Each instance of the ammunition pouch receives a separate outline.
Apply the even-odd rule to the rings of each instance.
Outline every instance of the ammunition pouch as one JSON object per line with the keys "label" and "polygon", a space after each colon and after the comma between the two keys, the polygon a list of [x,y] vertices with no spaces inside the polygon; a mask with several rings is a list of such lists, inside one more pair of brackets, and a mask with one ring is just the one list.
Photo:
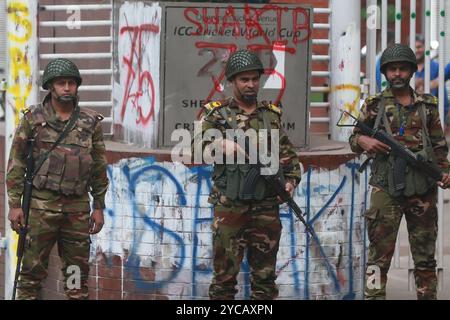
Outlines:
{"label": "ammunition pouch", "polygon": [[[246,201],[259,201],[268,198],[276,197],[276,192],[271,186],[267,185],[266,180],[260,174],[260,166],[253,164],[231,164],[223,165],[215,165],[213,174],[213,178],[215,185],[221,193],[231,200]],[[284,186],[284,178],[282,174],[281,179]]]}
{"label": "ammunition pouch", "polygon": [[[82,195],[86,193],[91,174],[91,169],[93,162],[90,154],[69,154],[62,151],[58,148],[55,148],[50,154],[37,173],[33,181],[33,186],[37,189],[44,189],[59,192],[65,195]],[[45,149],[40,152],[45,152]]]}
{"label": "ammunition pouch", "polygon": [[[420,170],[419,167],[410,166],[404,159],[398,157],[396,158],[392,155],[384,155],[378,154],[372,164],[372,174],[370,184],[381,188],[387,192],[393,197],[401,197],[399,196],[410,197],[416,195],[423,195],[427,193],[436,186],[435,181]],[[416,153],[416,154],[419,161],[424,162],[437,166],[437,162],[432,147],[426,147]]]}
{"label": "ammunition pouch", "polygon": [[[436,187],[436,182],[430,177],[424,173],[420,169],[411,166],[407,166],[407,170],[405,175],[406,185],[405,189],[403,193],[407,198],[414,195],[423,195],[427,193],[432,189]],[[432,147],[427,147],[416,153],[418,159],[422,162],[427,162],[432,165],[438,167],[436,158],[434,153]]]}

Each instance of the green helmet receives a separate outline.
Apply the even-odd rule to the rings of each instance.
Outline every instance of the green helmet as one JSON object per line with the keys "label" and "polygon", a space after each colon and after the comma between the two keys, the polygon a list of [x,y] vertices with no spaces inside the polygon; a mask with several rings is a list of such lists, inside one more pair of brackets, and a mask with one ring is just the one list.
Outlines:
{"label": "green helmet", "polygon": [[417,62],[415,54],[409,46],[397,43],[385,49],[382,54],[380,61],[380,70],[384,75],[386,70],[387,64],[394,62],[407,62],[411,64],[413,69],[413,73],[417,71]]}
{"label": "green helmet", "polygon": [[231,55],[227,62],[226,67],[225,73],[227,80],[231,80],[233,76],[241,72],[257,70],[261,73],[264,73],[264,68],[261,61],[255,53],[245,49],[237,51]]}
{"label": "green helmet", "polygon": [[57,59],[50,61],[47,65],[44,71],[42,82],[42,87],[47,90],[48,88],[48,84],[54,79],[58,77],[72,77],[76,78],[78,86],[81,84],[82,80],[77,66],[71,61],[67,59],[61,58],[57,58]]}

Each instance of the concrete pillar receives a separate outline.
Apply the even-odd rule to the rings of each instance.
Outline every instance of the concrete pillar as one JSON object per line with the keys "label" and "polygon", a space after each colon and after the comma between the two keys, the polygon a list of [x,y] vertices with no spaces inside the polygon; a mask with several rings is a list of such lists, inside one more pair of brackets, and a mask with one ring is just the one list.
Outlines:
{"label": "concrete pillar", "polygon": [[[38,5],[38,0],[7,0],[7,10],[8,14],[7,19],[8,55],[7,85],[5,109],[6,114],[5,119],[5,155],[6,159],[5,164],[7,164],[10,149],[15,128],[19,120],[20,111],[27,106],[38,102],[39,94],[38,41],[37,33],[38,27],[37,21]],[[5,263],[5,299],[11,299],[16,263],[16,251],[18,236],[9,228],[10,224],[7,218],[9,209],[6,194],[5,196],[5,224],[7,244]]]}
{"label": "concrete pillar", "polygon": [[[329,100],[330,102],[330,127],[331,137],[333,140],[346,141],[353,128],[347,128],[337,127],[336,124],[341,115],[342,110],[347,111],[354,115],[358,115],[360,98],[360,1],[356,0],[341,1],[337,0],[330,0],[331,16],[331,39],[330,50],[331,54],[330,69],[330,76],[331,88]],[[350,124],[352,119],[344,118],[342,124]]]}

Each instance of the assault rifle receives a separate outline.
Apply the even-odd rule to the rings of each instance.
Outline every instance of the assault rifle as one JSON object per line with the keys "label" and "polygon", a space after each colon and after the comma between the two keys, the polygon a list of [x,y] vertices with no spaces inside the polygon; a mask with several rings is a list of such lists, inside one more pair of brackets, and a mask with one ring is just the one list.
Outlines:
{"label": "assault rifle", "polygon": [[[263,177],[265,180],[268,186],[271,186],[282,201],[282,202],[287,204],[291,208],[295,215],[305,227],[307,231],[314,239],[318,241],[318,238],[313,229],[303,217],[304,214],[300,208],[286,189],[281,180],[280,173],[273,175],[260,175],[260,169],[269,167],[259,161],[259,157],[257,157],[257,162],[252,168],[248,174],[247,178],[244,184],[244,194],[250,194],[249,189],[254,189],[256,181],[259,177]],[[217,123],[213,121],[208,120],[208,116],[216,110],[213,109],[205,116],[204,121],[212,123],[216,126],[217,125],[230,129],[235,129],[231,123],[227,120],[223,123]],[[248,160],[248,153],[244,155]],[[236,144],[236,136],[234,141]],[[228,117],[223,117],[226,119]]]}
{"label": "assault rifle", "polygon": [[22,201],[22,209],[24,217],[25,224],[20,227],[19,234],[16,256],[17,256],[17,263],[16,267],[14,283],[13,287],[12,300],[15,300],[17,285],[21,266],[21,262],[23,257],[28,229],[29,214],[30,208],[30,204],[32,192],[33,174],[33,164],[34,166],[33,156],[34,138],[30,138],[28,141],[28,152],[26,160],[26,168],[24,188],[23,192]]}
{"label": "assault rifle", "polygon": [[[359,120],[347,111],[343,111],[339,120],[338,121],[337,126],[342,127],[354,126],[360,129],[363,134],[374,138],[382,142],[391,148],[391,153],[403,162],[415,167],[435,181],[441,181],[443,176],[442,170],[434,163],[425,159],[421,154],[416,154],[400,143],[392,136],[383,130],[377,129],[373,129],[363,122]],[[345,114],[355,120],[354,125],[345,125],[339,124],[344,114]]]}

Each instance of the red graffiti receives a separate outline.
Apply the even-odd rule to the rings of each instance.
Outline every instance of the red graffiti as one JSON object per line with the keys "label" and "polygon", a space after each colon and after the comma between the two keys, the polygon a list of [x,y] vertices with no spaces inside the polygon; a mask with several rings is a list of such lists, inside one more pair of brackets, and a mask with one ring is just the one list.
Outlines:
{"label": "red graffiti", "polygon": [[[206,99],[208,101],[213,97],[216,92],[222,92],[221,87],[221,82],[223,81],[225,74],[225,63],[230,55],[236,51],[237,47],[235,44],[226,44],[214,43],[202,42],[198,42],[195,44],[197,48],[201,49],[199,53],[201,55],[205,52],[212,52],[212,59],[206,64],[201,68],[198,75],[210,75],[213,83],[213,87]],[[220,71],[220,73],[217,77],[211,73],[210,69],[217,63],[224,64]],[[224,52],[222,51],[225,50],[225,51],[220,57],[220,51]]]}
{"label": "red graffiti", "polygon": [[[186,28],[194,28],[196,32],[191,32],[189,36],[200,36],[211,35],[211,31],[220,36],[231,34],[236,38],[240,37],[244,37],[249,41],[260,37],[266,45],[278,43],[287,46],[290,38],[294,45],[307,40],[311,36],[310,19],[307,9],[299,7],[292,8],[270,4],[265,5],[259,8],[255,8],[247,4],[243,8],[244,13],[243,17],[237,16],[236,11],[242,9],[231,6],[219,8],[220,7],[210,8],[206,7],[200,8],[185,8],[184,15],[187,21],[195,26]],[[267,28],[260,22],[272,17],[274,14],[276,17],[276,27],[273,33],[273,40],[270,39]],[[291,11],[292,17],[292,21],[291,30],[282,27],[282,22]],[[296,50],[294,46],[289,50]]]}
{"label": "red graffiti", "polygon": [[[312,32],[310,26],[310,16],[305,8],[300,8],[298,7],[293,10],[292,15],[293,13],[293,40],[294,44],[299,44],[297,43],[302,42],[310,38]],[[300,14],[304,17],[305,21],[299,25],[298,21],[299,15]],[[306,35],[302,38],[299,39],[299,34],[302,34],[302,30],[306,31]]]}
{"label": "red graffiti", "polygon": [[286,86],[286,79],[282,74],[275,70],[273,51],[284,51],[290,53],[290,49],[278,44],[272,45],[248,45],[247,47],[248,49],[256,52],[260,52],[260,56],[263,51],[269,51],[267,52],[270,56],[270,61],[269,68],[265,68],[265,74],[270,76],[274,75],[279,77],[281,81],[281,87],[278,95],[276,99],[273,103],[276,105],[278,105],[282,98],[284,94]]}
{"label": "red graffiti", "polygon": [[[141,124],[145,125],[154,117],[155,90],[152,76],[148,70],[142,70],[142,48],[146,45],[142,43],[142,34],[146,32],[154,33],[156,34],[160,32],[159,26],[154,24],[143,24],[139,26],[125,26],[120,29],[120,33],[121,37],[125,33],[132,34],[130,54],[123,57],[123,63],[128,67],[127,77],[121,111],[121,118],[123,121],[126,110],[128,101],[131,101],[133,108],[137,109],[138,116],[136,120],[136,124]],[[149,91],[150,106],[147,114],[142,113],[143,108],[140,104],[140,99],[144,93],[144,89],[148,89]],[[133,92],[130,91],[135,78],[138,80],[137,90]],[[134,60],[136,56],[136,66],[134,66]],[[146,81],[147,85],[143,86]]]}
{"label": "red graffiti", "polygon": [[[197,76],[207,76],[211,77],[213,87],[210,90],[208,95],[204,100],[208,102],[212,100],[219,93],[220,98],[225,98],[222,87],[222,83],[225,79],[225,66],[229,56],[237,50],[237,45],[230,43],[226,44],[216,43],[212,43],[200,41],[195,44],[198,49],[199,47],[199,55],[203,55],[206,53],[211,53],[211,58],[198,72]],[[269,66],[264,70],[264,74],[270,76],[276,76],[280,78],[281,82],[280,90],[276,99],[273,103],[278,104],[281,100],[284,94],[286,86],[286,79],[282,74],[275,70],[276,62],[272,51],[284,51],[290,53],[295,53],[291,48],[287,48],[282,45],[276,44],[270,45],[250,44],[247,45],[247,49],[257,52],[261,58],[264,53],[269,56]],[[202,111],[201,108],[197,114],[197,118],[201,115]],[[214,70],[219,70],[215,74]]]}
{"label": "red graffiti", "polygon": [[[299,7],[292,8],[272,4],[268,4],[258,8],[246,4],[243,8],[236,8],[230,5],[226,7],[219,7],[185,8],[184,13],[185,19],[194,26],[187,26],[190,36],[220,36],[227,35],[235,38],[243,37],[250,42],[247,46],[248,49],[257,52],[260,57],[269,56],[269,65],[263,73],[268,76],[279,77],[281,84],[278,95],[273,103],[278,104],[283,97],[286,87],[286,78],[275,69],[276,65],[275,51],[282,51],[294,55],[298,52],[296,47],[299,43],[307,40],[311,37],[310,16],[307,9]],[[222,84],[225,79],[225,64],[230,54],[237,50],[237,46],[232,43],[217,43],[200,41],[195,44],[199,51],[199,55],[205,56],[209,54],[211,58],[207,62],[199,71],[197,75],[211,77],[212,87],[204,101],[210,101],[218,95],[220,99],[225,98]],[[276,16],[276,25],[269,38],[269,30],[262,21]],[[290,14],[292,23],[290,29],[283,27],[282,21],[287,19]],[[243,16],[235,14],[237,10],[243,10]],[[261,43],[252,43],[260,39]],[[294,46],[289,47],[289,40]],[[203,110],[199,110],[198,117]]]}

